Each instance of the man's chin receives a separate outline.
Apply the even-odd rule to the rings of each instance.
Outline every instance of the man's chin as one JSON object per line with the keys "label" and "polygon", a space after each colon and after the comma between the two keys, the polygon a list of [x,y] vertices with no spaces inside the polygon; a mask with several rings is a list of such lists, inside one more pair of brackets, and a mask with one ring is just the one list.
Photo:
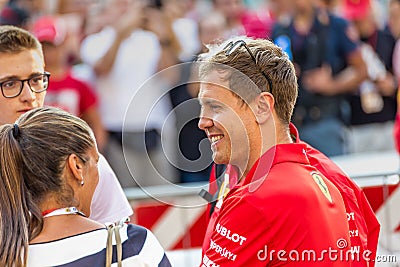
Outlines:
{"label": "man's chin", "polygon": [[213,159],[214,163],[219,164],[229,164],[229,159],[225,159],[225,158],[215,154],[215,152],[213,155]]}

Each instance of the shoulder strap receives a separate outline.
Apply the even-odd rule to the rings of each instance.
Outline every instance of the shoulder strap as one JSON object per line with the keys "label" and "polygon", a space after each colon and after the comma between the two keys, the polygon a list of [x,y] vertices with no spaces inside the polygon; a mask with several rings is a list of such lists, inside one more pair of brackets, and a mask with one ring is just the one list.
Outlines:
{"label": "shoulder strap", "polygon": [[106,254],[106,262],[105,266],[107,267],[111,267],[112,261],[113,251],[113,247],[112,243],[113,235],[115,235],[117,254],[117,259],[118,267],[122,267],[122,243],[120,234],[120,230],[127,221],[128,223],[129,219],[128,218],[124,218],[124,219],[118,222],[109,224],[107,225],[108,237],[107,235]]}
{"label": "shoulder strap", "polygon": [[112,225],[108,225],[110,226],[107,226],[108,235],[107,239],[106,250],[106,262],[105,267],[111,267],[112,261],[113,248],[112,243],[113,230],[113,226]]}
{"label": "shoulder strap", "polygon": [[116,241],[117,249],[117,257],[118,267],[122,267],[122,245],[120,233],[120,229],[122,228],[122,225],[119,224],[114,227],[114,232]]}

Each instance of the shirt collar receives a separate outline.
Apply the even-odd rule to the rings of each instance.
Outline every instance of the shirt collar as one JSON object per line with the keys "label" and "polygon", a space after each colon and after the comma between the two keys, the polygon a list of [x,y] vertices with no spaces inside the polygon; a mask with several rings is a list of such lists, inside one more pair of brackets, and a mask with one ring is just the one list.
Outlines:
{"label": "shirt collar", "polygon": [[276,145],[271,148],[258,159],[249,172],[245,178],[240,184],[242,184],[238,186],[249,184],[258,187],[262,183],[264,179],[260,179],[266,177],[272,167],[280,163],[287,162],[293,162],[301,164],[310,164],[306,152],[306,145],[303,143],[289,143],[287,144],[280,144]]}

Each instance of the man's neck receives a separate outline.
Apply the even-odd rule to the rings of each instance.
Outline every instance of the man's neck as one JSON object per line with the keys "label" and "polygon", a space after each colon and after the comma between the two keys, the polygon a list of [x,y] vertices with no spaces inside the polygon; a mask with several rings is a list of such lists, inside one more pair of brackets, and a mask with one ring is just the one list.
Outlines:
{"label": "man's neck", "polygon": [[[247,176],[250,171],[256,162],[269,150],[276,145],[281,144],[293,143],[293,139],[291,137],[289,127],[284,125],[277,123],[270,129],[274,129],[275,133],[275,137],[271,138],[271,134],[264,133],[261,138],[264,140],[260,149],[259,152],[253,153],[250,154],[247,164],[242,164],[242,166],[235,165],[239,170],[239,180]],[[256,151],[254,148],[252,152]],[[272,131],[268,131],[269,133]]]}

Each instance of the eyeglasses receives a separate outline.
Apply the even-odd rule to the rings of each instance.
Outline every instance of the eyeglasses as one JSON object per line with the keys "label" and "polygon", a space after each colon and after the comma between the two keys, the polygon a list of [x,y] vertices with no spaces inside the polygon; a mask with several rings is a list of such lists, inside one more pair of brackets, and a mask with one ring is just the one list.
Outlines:
{"label": "eyeglasses", "polygon": [[226,50],[225,53],[226,56],[228,56],[238,49],[243,46],[248,52],[261,74],[264,76],[268,83],[271,95],[272,93],[273,95],[272,89],[273,91],[272,83],[271,79],[264,73],[258,64],[254,55],[248,47],[245,41],[241,40],[237,40],[239,41],[233,42],[233,41],[227,44],[223,50]]}
{"label": "eyeglasses", "polygon": [[15,79],[6,80],[6,81],[0,83],[1,90],[2,94],[5,98],[12,98],[16,97],[20,95],[23,89],[25,82],[27,82],[29,87],[32,92],[36,93],[40,93],[46,91],[48,87],[49,83],[49,81],[50,73],[46,72],[42,74],[38,74],[28,79],[21,80]]}

